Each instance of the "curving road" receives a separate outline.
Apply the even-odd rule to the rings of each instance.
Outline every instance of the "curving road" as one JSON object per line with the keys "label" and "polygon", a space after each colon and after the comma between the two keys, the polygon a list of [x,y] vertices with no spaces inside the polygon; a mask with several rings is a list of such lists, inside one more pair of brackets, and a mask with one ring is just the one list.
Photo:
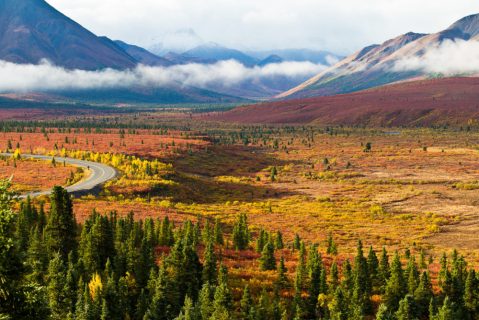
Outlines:
{"label": "curving road", "polygon": [[[64,162],[68,164],[86,169],[90,171],[90,175],[85,179],[82,180],[75,184],[65,188],[70,193],[78,193],[91,191],[97,187],[117,176],[117,171],[112,167],[99,163],[70,158],[55,157],[56,162],[60,164]],[[22,156],[22,158],[30,158],[49,161],[52,160],[52,156],[34,155],[27,154]],[[21,197],[24,198],[28,196],[35,197],[50,194],[50,190],[35,192],[22,195]],[[0,156],[11,156],[14,154],[8,153],[0,153]]]}

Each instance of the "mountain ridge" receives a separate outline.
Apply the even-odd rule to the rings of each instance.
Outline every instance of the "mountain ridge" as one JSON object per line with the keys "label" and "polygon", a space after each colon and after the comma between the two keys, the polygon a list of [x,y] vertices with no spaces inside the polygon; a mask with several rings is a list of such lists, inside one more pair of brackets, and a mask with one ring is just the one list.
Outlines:
{"label": "mountain ridge", "polygon": [[1,0],[0,5],[0,59],[16,63],[29,63],[36,64],[47,58],[51,63],[70,69],[97,70],[105,68],[124,69],[131,68],[136,65],[135,59],[126,53],[112,41],[104,37],[98,37],[91,32],[58,11],[43,0]]}
{"label": "mountain ridge", "polygon": [[379,45],[370,45],[343,59],[336,64],[299,85],[276,96],[277,99],[290,99],[306,97],[332,95],[353,92],[377,86],[415,78],[419,76],[427,76],[423,71],[412,71],[402,72],[391,70],[395,63],[402,59],[422,56],[429,48],[433,48],[446,40],[479,40],[479,14],[475,14],[460,19],[444,30],[431,34],[423,34],[410,32],[388,40]]}

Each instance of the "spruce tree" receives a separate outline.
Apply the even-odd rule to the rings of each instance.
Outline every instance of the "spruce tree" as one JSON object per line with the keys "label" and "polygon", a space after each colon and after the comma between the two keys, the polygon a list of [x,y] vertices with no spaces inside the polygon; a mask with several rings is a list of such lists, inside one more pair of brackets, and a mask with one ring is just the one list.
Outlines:
{"label": "spruce tree", "polygon": [[48,285],[47,289],[48,293],[49,307],[51,311],[51,315],[52,319],[62,320],[65,319],[68,313],[68,305],[65,299],[64,285],[66,281],[66,272],[64,263],[59,253],[53,255],[53,257],[49,264],[48,271]]}
{"label": "spruce tree", "polygon": [[335,243],[333,238],[331,234],[328,235],[327,244],[327,254],[336,255],[338,254],[336,243]]}
{"label": "spruce tree", "polygon": [[341,287],[337,287],[335,290],[333,299],[329,304],[331,320],[347,320],[348,318],[348,303]]}
{"label": "spruce tree", "polygon": [[363,253],[362,242],[358,240],[357,253],[354,263],[354,268],[353,272],[354,276],[353,302],[358,309],[358,313],[359,312],[364,315],[370,313],[372,307],[370,299],[371,293],[371,284],[369,275],[368,264],[366,259]]}
{"label": "spruce tree", "polygon": [[391,275],[386,285],[386,290],[384,296],[384,300],[389,310],[395,310],[399,307],[399,302],[405,295],[407,291],[407,287],[404,278],[403,270],[401,264],[400,258],[398,253],[396,252],[390,268]]}
{"label": "spruce tree", "polygon": [[222,227],[219,218],[216,218],[215,220],[214,233],[214,238],[215,244],[220,245],[224,245],[224,241]]}
{"label": "spruce tree", "polygon": [[461,317],[458,318],[454,311],[454,307],[448,296],[446,296],[444,300],[443,305],[438,311],[438,313],[436,317],[437,320],[455,320],[460,318]]}
{"label": "spruce tree", "polygon": [[285,261],[283,256],[282,256],[278,265],[277,271],[278,275],[275,284],[277,288],[281,290],[287,288],[289,282],[287,274],[287,269],[285,265]]}
{"label": "spruce tree", "polygon": [[230,315],[230,311],[232,306],[232,295],[228,286],[227,279],[228,279],[227,274],[227,269],[223,265],[220,269],[220,275],[218,281],[218,285],[215,290],[213,304],[213,312],[211,318],[217,320],[229,319]]}
{"label": "spruce tree", "polygon": [[50,197],[51,201],[51,206],[45,231],[45,239],[50,258],[57,252],[59,252],[61,257],[65,262],[70,251],[76,249],[76,223],[72,207],[72,202],[70,196],[66,190],[61,187],[55,186]]}
{"label": "spruce tree", "polygon": [[433,297],[432,285],[429,278],[428,274],[424,271],[421,275],[419,283],[414,293],[414,297],[415,303],[417,307],[417,313],[419,317],[425,317],[428,312],[428,307],[429,303]]}
{"label": "spruce tree", "polygon": [[385,247],[383,247],[382,250],[381,256],[378,269],[378,284],[380,287],[381,294],[385,292],[387,282],[390,276],[390,270],[389,259],[388,254]]}
{"label": "spruce tree", "polygon": [[267,242],[267,235],[265,231],[266,230],[260,229],[256,242],[256,252],[258,253],[262,253],[265,246]]}
{"label": "spruce tree", "polygon": [[398,310],[395,314],[397,320],[412,320],[417,319],[415,315],[414,308],[414,300],[412,296],[408,294],[399,302],[399,306]]}
{"label": "spruce tree", "polygon": [[293,245],[293,249],[298,250],[300,249],[301,241],[301,240],[300,236],[296,233],[294,239]]}
{"label": "spruce tree", "polygon": [[465,308],[468,315],[471,319],[479,312],[479,282],[476,276],[474,269],[470,269],[468,273],[467,278],[465,284],[464,295],[463,299]]}
{"label": "spruce tree", "polygon": [[260,259],[260,267],[262,271],[273,270],[277,269],[276,268],[276,260],[274,254],[274,245],[270,242],[268,242],[264,247]]}
{"label": "spruce tree", "polygon": [[217,279],[217,259],[216,255],[214,251],[214,247],[212,242],[209,242],[206,246],[204,253],[202,276],[203,283],[215,284]]}
{"label": "spruce tree", "polygon": [[253,307],[253,300],[248,285],[246,285],[243,291],[243,294],[240,303],[241,318],[244,319],[250,320],[254,320],[254,315],[252,311]]}
{"label": "spruce tree", "polygon": [[211,287],[209,283],[205,283],[200,291],[198,301],[198,307],[201,320],[202,319],[209,319],[213,311],[212,292],[212,291]]}
{"label": "spruce tree", "polygon": [[235,249],[238,250],[244,250],[248,247],[250,239],[249,227],[248,226],[246,214],[245,215],[244,213],[239,215],[238,219],[234,226],[233,231],[233,244]]}
{"label": "spruce tree", "polygon": [[15,215],[12,210],[12,202],[15,194],[10,189],[10,183],[4,180],[0,180],[0,285],[0,314],[5,314],[13,318],[18,317],[18,314],[22,308],[22,298],[19,289],[24,269],[21,260],[21,253],[15,245],[14,229],[15,219]]}
{"label": "spruce tree", "polygon": [[378,310],[376,314],[376,320],[396,320],[394,316],[392,315],[390,311],[384,303],[381,303],[378,308]]}
{"label": "spruce tree", "polygon": [[284,248],[283,237],[281,232],[279,231],[277,231],[275,239],[275,245],[276,249],[280,250]]}
{"label": "spruce tree", "polygon": [[379,261],[374,250],[373,250],[372,246],[370,246],[368,255],[367,262],[368,269],[371,286],[372,291],[378,292],[381,285],[380,277],[379,272]]}

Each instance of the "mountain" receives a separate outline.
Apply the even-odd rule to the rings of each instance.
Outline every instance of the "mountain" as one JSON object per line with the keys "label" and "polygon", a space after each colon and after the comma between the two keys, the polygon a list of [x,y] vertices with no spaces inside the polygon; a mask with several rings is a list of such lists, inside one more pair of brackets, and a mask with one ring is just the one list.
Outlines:
{"label": "mountain", "polygon": [[168,52],[167,54],[162,57],[176,65],[181,65],[194,63],[201,64],[212,64],[218,61],[216,60],[210,59],[206,59],[195,57],[189,56],[184,54],[180,54],[172,52]]}
{"label": "mountain", "polygon": [[171,85],[159,87],[142,87],[120,88],[102,88],[83,90],[72,90],[52,91],[48,93],[63,100],[71,101],[72,100],[84,103],[119,104],[167,104],[190,103],[237,103],[246,100],[240,98],[203,89],[182,85]]}
{"label": "mountain", "polygon": [[149,51],[157,55],[162,56],[170,52],[174,53],[179,54],[203,44],[205,44],[203,40],[194,30],[190,28],[181,29],[170,32],[166,32],[158,39],[153,39],[154,44],[149,47]]}
{"label": "mountain", "polygon": [[[123,70],[135,68],[139,63],[152,66],[169,66],[173,63],[142,48],[119,41],[115,42],[105,37],[98,37],[77,23],[56,10],[43,0],[0,0],[0,59],[21,64],[37,64],[46,59],[55,65],[69,69],[90,70],[98,70],[108,68]],[[175,83],[159,88],[146,86],[126,88],[100,88],[84,90],[80,89],[62,90],[52,90],[40,92],[54,101],[72,100],[77,101],[123,103],[156,103],[165,104],[178,103],[205,102],[209,103],[222,102],[245,101],[243,99],[181,84]]]}
{"label": "mountain", "polygon": [[248,67],[254,66],[258,61],[254,58],[238,50],[225,47],[219,45],[214,43],[210,43],[202,45],[196,47],[183,53],[184,56],[189,57],[200,58],[205,60],[218,61],[231,60],[235,60],[239,62]]}
{"label": "mountain", "polygon": [[409,126],[436,126],[440,125],[463,126],[479,123],[479,78],[443,78],[437,79],[405,82],[348,94],[271,102],[236,108],[228,112],[208,115],[209,120],[224,121],[241,123],[282,124],[310,124],[333,125],[369,126],[373,127],[382,126],[388,127]]}
{"label": "mountain", "polygon": [[441,32],[429,34],[408,33],[387,41],[380,45],[373,45],[366,47],[341,61],[300,85],[277,96],[277,98],[294,98],[330,95],[353,92],[390,83],[429,76],[421,71],[410,71],[404,72],[396,71],[393,67],[399,60],[421,57],[429,49],[437,46],[446,40],[470,40],[475,41],[479,34],[479,15],[471,15],[460,20]]}
{"label": "mountain", "polygon": [[41,60],[46,59],[57,65],[72,69],[96,70],[106,68],[124,69],[134,67],[136,63],[135,59],[129,55],[108,38],[98,37],[77,23],[60,13],[43,0],[0,0],[0,59],[16,63],[23,63],[38,64]]}
{"label": "mountain", "polygon": [[263,67],[269,64],[280,63],[284,62],[284,61],[280,56],[276,55],[270,55],[259,62],[258,61],[257,66]]}
{"label": "mountain", "polygon": [[145,49],[138,46],[132,45],[116,39],[115,43],[128,54],[136,60],[139,63],[150,66],[169,66],[174,64],[174,63],[164,58],[158,56],[150,52]]}
{"label": "mountain", "polygon": [[263,60],[269,56],[274,55],[281,57],[285,61],[308,62],[325,65],[330,65],[334,62],[343,58],[340,56],[331,52],[308,49],[281,49],[277,50],[251,51],[245,52],[249,55],[259,60]]}

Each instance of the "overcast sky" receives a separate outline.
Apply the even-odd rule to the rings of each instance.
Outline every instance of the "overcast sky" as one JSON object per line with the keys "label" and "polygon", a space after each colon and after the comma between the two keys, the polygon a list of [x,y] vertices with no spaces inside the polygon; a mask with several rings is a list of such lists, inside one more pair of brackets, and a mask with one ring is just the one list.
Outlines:
{"label": "overcast sky", "polygon": [[[479,12],[479,6],[476,0],[273,0],[46,0],[52,5],[98,35],[105,35],[109,37],[148,47],[158,42],[174,42],[176,31],[192,29],[203,41],[210,41],[241,49],[261,49],[302,48],[323,49],[342,54],[350,53],[372,43],[378,43],[403,33],[411,31],[427,33],[438,31],[445,28],[461,17]],[[186,36],[182,32],[180,42],[195,38]]]}

